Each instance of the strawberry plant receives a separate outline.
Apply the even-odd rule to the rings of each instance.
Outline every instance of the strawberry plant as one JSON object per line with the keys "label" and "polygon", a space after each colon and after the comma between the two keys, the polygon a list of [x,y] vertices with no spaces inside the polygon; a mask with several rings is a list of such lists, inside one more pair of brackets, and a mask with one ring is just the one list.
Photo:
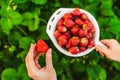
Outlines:
{"label": "strawberry plant", "polygon": [[[57,50],[51,41],[46,33],[46,29],[47,23],[49,19],[53,12],[62,7],[69,8],[74,8],[79,7],[88,11],[95,17],[98,22],[100,30],[100,39],[109,39],[113,38],[120,42],[120,5],[119,7],[120,1],[118,0],[51,0],[0,0],[0,68],[1,80],[31,80],[27,73],[26,67],[25,64],[25,58],[29,49],[31,43],[36,43],[39,39],[43,39],[53,51],[52,52],[53,58],[52,56],[54,66],[56,71],[58,80],[119,80],[120,78],[120,63],[113,61],[111,61],[104,57],[94,50],[89,54],[84,56],[75,58],[69,57],[63,54]],[[78,24],[79,26],[83,25],[82,19],[86,20],[86,15],[82,14],[82,15],[81,19],[78,19],[74,21],[71,20],[71,14],[75,16],[79,16],[80,14],[77,9],[75,9],[77,10],[70,14],[66,14],[57,24],[59,28],[54,34],[57,39],[59,38],[59,43],[62,47],[65,43],[65,47],[75,54],[79,51],[83,51],[87,48],[83,46],[78,48],[78,47],[71,45],[77,45],[82,43],[80,42],[86,42],[87,43],[86,39],[79,41],[78,41],[76,36],[80,35],[81,36],[85,36],[92,39],[87,44],[89,48],[94,46],[94,41],[92,38],[92,33],[94,33],[94,28],[91,28],[91,24],[88,24],[89,26],[84,25],[82,30],[80,32],[78,26],[75,26],[75,24]],[[46,58],[43,54],[39,60],[39,64],[40,63],[42,67],[45,63],[44,59]],[[89,30],[88,35],[86,36],[86,32],[83,30]],[[64,26],[60,26],[62,24],[67,25],[67,30]],[[71,38],[71,39],[66,41],[67,38]],[[70,34],[74,34],[73,38]],[[66,19],[66,21],[65,22],[62,20]],[[71,44],[71,40],[72,38],[72,42]],[[88,23],[88,21],[85,22]],[[84,32],[84,34],[81,33]]]}

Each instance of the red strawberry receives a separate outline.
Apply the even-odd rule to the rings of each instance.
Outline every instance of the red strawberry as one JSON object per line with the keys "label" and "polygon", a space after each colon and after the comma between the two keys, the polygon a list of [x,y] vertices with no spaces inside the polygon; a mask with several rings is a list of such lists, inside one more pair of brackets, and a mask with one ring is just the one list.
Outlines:
{"label": "red strawberry", "polygon": [[80,52],[87,50],[86,49],[86,47],[80,46],[80,49],[79,47]]}
{"label": "red strawberry", "polygon": [[58,38],[61,34],[57,29],[54,34],[55,38]]}
{"label": "red strawberry", "polygon": [[66,19],[64,24],[65,24],[66,27],[69,28],[73,27],[75,25],[74,21],[71,20],[73,19]]}
{"label": "red strawberry", "polygon": [[87,19],[88,20],[85,20],[86,25],[87,24],[91,22]]}
{"label": "red strawberry", "polygon": [[65,35],[60,35],[58,38],[58,44],[61,46],[65,46],[67,42],[67,36]]}
{"label": "red strawberry", "polygon": [[89,28],[89,29],[93,28],[93,25],[89,20],[85,20],[85,22]]}
{"label": "red strawberry", "polygon": [[86,14],[85,13],[81,13],[81,15],[80,15],[82,20],[87,20],[88,18]]}
{"label": "red strawberry", "polygon": [[73,17],[71,13],[67,13],[66,14],[65,13],[63,17],[66,21],[66,19],[72,19],[72,17]]}
{"label": "red strawberry", "polygon": [[66,48],[70,48],[71,46],[71,40],[70,38],[66,45]]}
{"label": "red strawberry", "polygon": [[93,34],[94,32],[95,34],[95,29],[96,28],[92,27],[89,32]]}
{"label": "red strawberry", "polygon": [[46,51],[50,48],[49,47],[45,42],[45,41],[41,39],[39,40],[38,40],[36,44],[35,49],[37,53],[43,53],[48,52]]}
{"label": "red strawberry", "polygon": [[80,37],[83,37],[87,36],[88,33],[87,30],[83,30],[82,27],[80,30],[79,28],[79,33],[78,33]]}
{"label": "red strawberry", "polygon": [[75,18],[75,23],[80,26],[81,26],[85,23],[79,18],[77,18],[76,20]]}
{"label": "red strawberry", "polygon": [[75,54],[79,53],[79,48],[77,47],[71,47],[70,49],[69,47],[69,51],[71,54]]}
{"label": "red strawberry", "polygon": [[80,41],[79,37],[75,37],[77,36],[71,38],[71,43],[73,46],[77,46],[78,45]]}
{"label": "red strawberry", "polygon": [[77,34],[78,36],[78,32],[80,28],[80,27],[76,25],[77,26],[74,26],[71,30],[72,34],[76,36]]}
{"label": "red strawberry", "polygon": [[67,28],[63,25],[59,25],[61,26],[58,26],[57,30],[62,33],[66,32],[67,30]]}
{"label": "red strawberry", "polygon": [[57,26],[59,26],[63,24],[64,23],[64,19],[62,18],[57,22]]}
{"label": "red strawberry", "polygon": [[83,24],[82,29],[83,27],[83,29],[88,31],[90,29],[88,25],[87,24]]}
{"label": "red strawberry", "polygon": [[79,17],[81,13],[80,14],[80,9],[78,8],[74,8],[76,9],[72,11],[72,15],[78,17]]}
{"label": "red strawberry", "polygon": [[93,39],[89,41],[88,46],[90,48],[91,48],[95,46],[94,39]]}
{"label": "red strawberry", "polygon": [[88,40],[86,37],[82,37],[84,38],[80,38],[80,46],[85,46],[83,47],[87,46],[89,41]]}
{"label": "red strawberry", "polygon": [[68,31],[63,34],[67,36],[67,39],[71,38],[71,34],[70,31]]}
{"label": "red strawberry", "polygon": [[87,35],[88,40],[89,39],[93,38],[92,32],[91,34],[90,31]]}

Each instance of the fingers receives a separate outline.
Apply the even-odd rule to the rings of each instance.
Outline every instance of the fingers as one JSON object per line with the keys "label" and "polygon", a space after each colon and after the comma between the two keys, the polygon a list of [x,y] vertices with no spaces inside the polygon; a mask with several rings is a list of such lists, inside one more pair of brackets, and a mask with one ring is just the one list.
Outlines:
{"label": "fingers", "polygon": [[112,45],[116,44],[115,45],[119,43],[114,39],[105,39],[100,41],[102,42],[102,43],[106,45],[110,48],[111,48],[115,47]]}
{"label": "fingers", "polygon": [[53,67],[52,62],[52,49],[48,49],[47,53],[46,54],[46,65],[47,69],[48,69],[52,67]]}
{"label": "fingers", "polygon": [[34,52],[35,48],[35,45],[31,44],[29,51],[25,59],[26,65],[28,72],[28,74],[33,73],[39,70],[38,69],[38,67],[37,69],[34,59],[35,54],[34,56],[34,54],[35,50]]}
{"label": "fingers", "polygon": [[38,60],[41,54],[37,53],[36,54],[34,59],[36,64],[36,65],[40,70],[41,66],[39,64]]}
{"label": "fingers", "polygon": [[96,51],[97,51],[102,55],[103,55],[107,56],[109,53],[109,49],[107,48],[101,47],[103,46],[96,45]]}

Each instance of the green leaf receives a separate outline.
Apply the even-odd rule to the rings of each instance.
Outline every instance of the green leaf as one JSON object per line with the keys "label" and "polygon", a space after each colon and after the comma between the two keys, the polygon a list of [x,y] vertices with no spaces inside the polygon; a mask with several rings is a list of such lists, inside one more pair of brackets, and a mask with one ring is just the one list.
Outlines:
{"label": "green leaf", "polygon": [[41,11],[39,7],[36,7],[34,11],[31,13],[34,15],[40,15],[41,13]]}
{"label": "green leaf", "polygon": [[[100,7],[101,10],[112,10],[112,4],[113,6],[112,0],[107,0],[105,1],[101,1],[102,3]],[[106,5],[107,5],[107,6],[106,7]]]}
{"label": "green leaf", "polygon": [[117,73],[112,80],[119,80],[120,78],[120,73]]}
{"label": "green leaf", "polygon": [[120,63],[114,61],[112,64],[115,68],[116,70],[120,71]]}
{"label": "green leaf", "polygon": [[89,80],[106,80],[106,71],[103,69],[105,68],[103,68],[98,65],[89,65],[91,66],[87,66],[87,73],[89,77]]}
{"label": "green leaf", "polygon": [[46,32],[46,26],[44,24],[43,26],[39,26],[39,34],[38,39],[40,39],[40,38],[45,40],[49,40],[49,38]]}
{"label": "green leaf", "polygon": [[18,3],[24,3],[28,1],[26,0],[13,0],[13,2]]}
{"label": "green leaf", "polygon": [[99,27],[104,29],[104,27],[109,27],[107,26],[110,21],[110,18],[106,17],[99,17],[98,19]]}
{"label": "green leaf", "polygon": [[27,20],[33,19],[33,14],[30,12],[25,11],[27,12],[23,13],[23,17],[26,21]]}
{"label": "green leaf", "polygon": [[25,80],[30,80],[30,79],[27,72],[26,65],[24,63],[22,64],[18,67],[18,75],[20,79]]}
{"label": "green leaf", "polygon": [[13,28],[13,26],[12,22],[10,18],[1,18],[1,20],[2,30],[7,34],[9,34],[11,29]]}
{"label": "green leaf", "polygon": [[90,59],[91,64],[97,64],[99,62],[100,58],[99,54],[94,50],[90,53],[92,54],[87,55],[89,56],[88,59],[89,61]]}
{"label": "green leaf", "polygon": [[104,68],[101,68],[100,70],[99,79],[102,80],[106,80],[107,77],[106,72]]}
{"label": "green leaf", "polygon": [[102,10],[101,13],[102,16],[114,16],[114,12],[111,10]]}
{"label": "green leaf", "polygon": [[40,21],[38,16],[36,15],[35,14],[34,19],[33,21],[32,19],[28,25],[28,27],[30,31],[34,31],[38,29],[39,25],[39,21]]}
{"label": "green leaf", "polygon": [[79,5],[77,6],[83,7],[83,5],[81,0],[72,0],[74,4]]}
{"label": "green leaf", "polygon": [[21,58],[22,61],[25,61],[25,58],[28,52],[28,50],[24,50],[18,54],[17,57],[17,58]]}
{"label": "green leaf", "polygon": [[59,64],[56,63],[54,67],[55,67],[56,73],[58,75],[62,75],[64,71],[64,68],[60,66],[62,65],[58,63]]}
{"label": "green leaf", "polygon": [[22,37],[19,41],[19,48],[28,49],[29,49],[30,44],[35,41],[31,38],[29,37]]}
{"label": "green leaf", "polygon": [[[101,41],[103,39],[110,39],[114,37],[113,34],[112,34],[107,30],[101,30],[100,33],[100,37]],[[109,28],[109,27],[108,26],[108,28]],[[108,35],[109,35],[109,36],[108,37]]]}
{"label": "green leaf", "polygon": [[64,74],[61,75],[61,80],[67,80]]}
{"label": "green leaf", "polygon": [[13,24],[16,25],[20,24],[21,23],[23,19],[22,15],[18,12],[17,11],[13,11],[9,13],[9,17],[11,18]]}
{"label": "green leaf", "polygon": [[98,80],[99,75],[98,72],[95,71],[94,68],[95,67],[89,66],[87,68],[87,73],[89,77],[89,80]]}
{"label": "green leaf", "polygon": [[77,62],[77,60],[74,64],[74,68],[73,66],[74,71],[81,72],[85,71],[86,69],[86,65],[80,62]]}
{"label": "green leaf", "polygon": [[52,53],[53,64],[54,64],[58,63],[59,58],[55,50],[53,48]]}
{"label": "green leaf", "polygon": [[34,12],[25,12],[23,15],[24,20],[23,21],[21,24],[25,26],[27,26],[30,31],[34,31],[38,29],[40,20],[38,15],[40,14],[40,10],[37,8],[36,7]]}
{"label": "green leaf", "polygon": [[11,68],[8,68],[4,70],[1,75],[1,79],[4,80],[18,80],[18,75],[16,70]]}
{"label": "green leaf", "polygon": [[16,30],[15,32],[11,32],[8,37],[8,41],[12,44],[17,45],[19,40],[22,36],[20,34],[20,32],[19,34]]}
{"label": "green leaf", "polygon": [[48,1],[46,0],[32,0],[33,3],[42,5],[43,4],[44,4]]}
{"label": "green leaf", "polygon": [[116,19],[117,18],[114,18],[110,19],[110,21],[108,25],[109,26],[110,26],[108,29],[109,31],[115,34],[118,34],[120,31],[120,20]]}
{"label": "green leaf", "polygon": [[9,13],[6,13],[11,9],[7,7],[9,6],[5,4],[1,6],[0,15],[5,16]]}

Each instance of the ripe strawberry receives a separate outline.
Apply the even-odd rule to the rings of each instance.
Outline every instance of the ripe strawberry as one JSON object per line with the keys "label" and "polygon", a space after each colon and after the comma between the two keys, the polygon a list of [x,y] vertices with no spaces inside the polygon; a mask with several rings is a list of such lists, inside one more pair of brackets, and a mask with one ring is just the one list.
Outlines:
{"label": "ripe strawberry", "polygon": [[82,20],[87,20],[88,18],[86,14],[85,13],[81,13],[81,15],[80,15]]}
{"label": "ripe strawberry", "polygon": [[83,47],[87,46],[89,41],[88,40],[86,37],[82,37],[84,38],[80,38],[80,46],[85,46]]}
{"label": "ripe strawberry", "polygon": [[87,30],[83,30],[82,27],[80,30],[79,28],[79,33],[78,33],[80,37],[83,37],[87,36],[88,33]]}
{"label": "ripe strawberry", "polygon": [[78,32],[80,28],[80,27],[76,25],[77,26],[74,26],[71,30],[72,34],[76,36],[77,34],[78,36]]}
{"label": "ripe strawberry", "polygon": [[89,32],[93,34],[94,32],[95,34],[95,29],[96,28],[92,27]]}
{"label": "ripe strawberry", "polygon": [[65,46],[67,42],[67,36],[63,34],[64,35],[60,35],[58,38],[58,44],[61,46]]}
{"label": "ripe strawberry", "polygon": [[88,31],[90,29],[88,25],[87,24],[83,24],[82,29],[83,27],[83,29]]}
{"label": "ripe strawberry", "polygon": [[66,19],[72,19],[72,17],[73,17],[71,13],[67,13],[66,14],[65,13],[63,17],[66,21]]}
{"label": "ripe strawberry", "polygon": [[57,29],[54,34],[55,38],[58,38],[61,34]]}
{"label": "ripe strawberry", "polygon": [[93,39],[91,40],[90,40],[88,44],[88,48],[91,48],[95,46],[94,39]]}
{"label": "ripe strawberry", "polygon": [[67,28],[63,25],[61,25],[57,27],[57,30],[62,33],[66,32],[67,30]]}
{"label": "ripe strawberry", "polygon": [[36,44],[35,49],[37,53],[43,53],[48,52],[46,51],[50,48],[49,47],[45,42],[45,41],[41,39],[39,40],[38,40]]}
{"label": "ripe strawberry", "polygon": [[78,17],[79,17],[81,13],[80,14],[80,9],[78,8],[74,8],[76,9],[72,11],[72,15]]}
{"label": "ripe strawberry", "polygon": [[73,46],[77,46],[78,45],[80,41],[79,37],[75,37],[77,36],[71,38],[71,43]]}
{"label": "ripe strawberry", "polygon": [[67,39],[71,38],[71,32],[69,31],[68,31],[63,34],[67,36]]}
{"label": "ripe strawberry", "polygon": [[74,21],[71,20],[73,19],[66,19],[64,24],[65,24],[66,27],[69,28],[73,27],[75,25]]}
{"label": "ripe strawberry", "polygon": [[85,20],[85,25],[86,23],[89,29],[93,28],[93,24],[88,20]]}
{"label": "ripe strawberry", "polygon": [[71,40],[70,38],[65,47],[68,48],[72,47],[71,46]]}
{"label": "ripe strawberry", "polygon": [[87,50],[86,49],[86,47],[80,46],[80,49],[79,47],[80,52]]}
{"label": "ripe strawberry", "polygon": [[79,53],[79,48],[77,47],[71,47],[70,49],[69,47],[69,51],[71,54],[75,54]]}
{"label": "ripe strawberry", "polygon": [[79,18],[77,18],[76,20],[75,18],[75,23],[80,26],[81,26],[85,23]]}
{"label": "ripe strawberry", "polygon": [[64,23],[64,19],[62,18],[57,22],[57,26],[59,26],[63,24]]}
{"label": "ripe strawberry", "polygon": [[90,23],[90,20],[88,19],[84,21],[86,24]]}
{"label": "ripe strawberry", "polygon": [[87,35],[88,40],[89,39],[93,38],[92,32],[91,34],[90,31]]}

